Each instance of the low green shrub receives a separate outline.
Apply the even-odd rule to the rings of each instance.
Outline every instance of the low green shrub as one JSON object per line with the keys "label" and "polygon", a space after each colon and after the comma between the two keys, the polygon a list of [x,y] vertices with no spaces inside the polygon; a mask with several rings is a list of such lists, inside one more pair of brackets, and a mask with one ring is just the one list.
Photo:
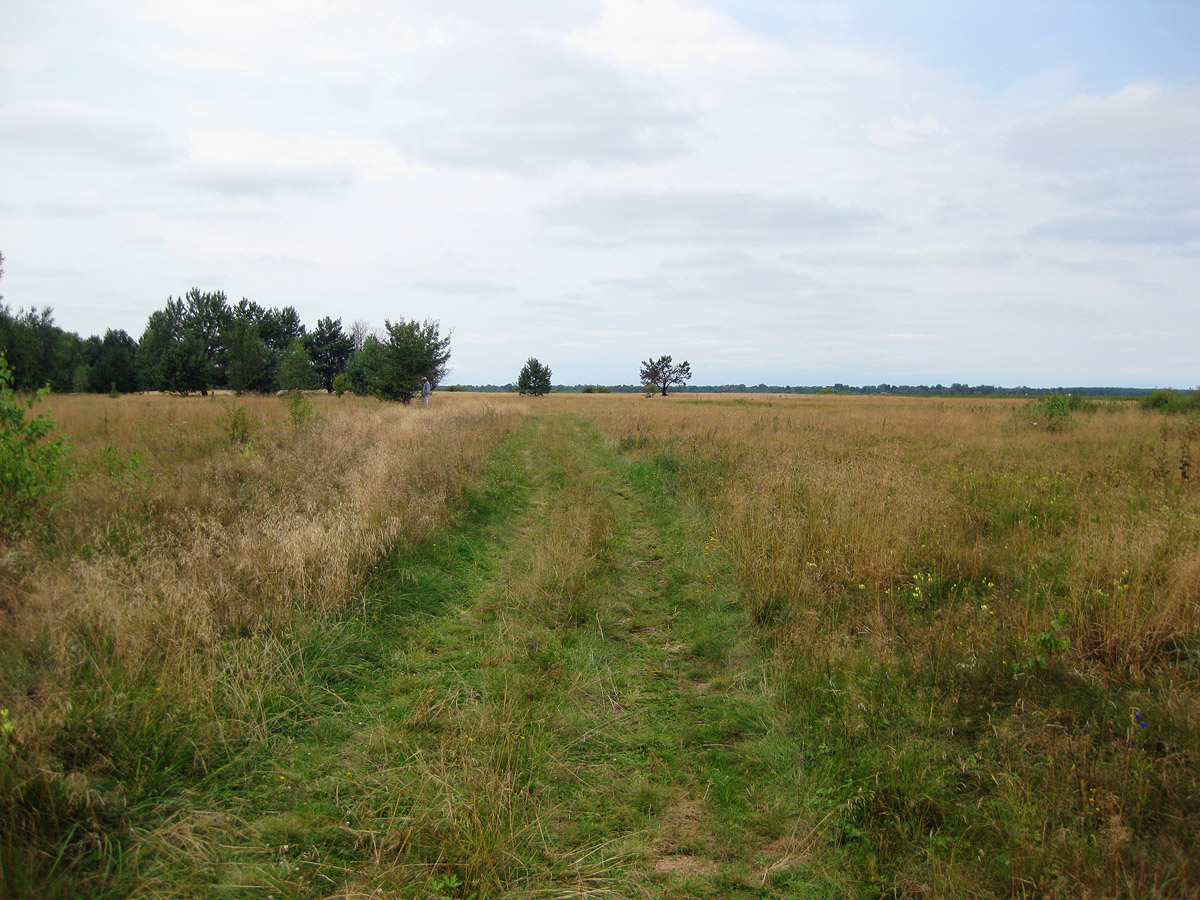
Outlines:
{"label": "low green shrub", "polygon": [[251,412],[244,404],[235,403],[223,404],[224,414],[222,425],[231,447],[248,444],[255,432],[262,428],[262,421]]}
{"label": "low green shrub", "polygon": [[1095,401],[1077,394],[1064,394],[1057,392],[1050,392],[1026,405],[1018,414],[1032,426],[1049,431],[1058,431],[1070,427],[1075,423],[1074,412],[1093,413],[1099,408]]}
{"label": "low green shrub", "polygon": [[56,490],[71,474],[66,460],[70,447],[60,438],[50,438],[56,424],[45,412],[31,418],[26,415],[49,391],[44,388],[31,397],[22,397],[13,390],[13,373],[4,355],[0,352],[0,535],[11,535],[27,528],[37,513],[48,501]]}
{"label": "low green shrub", "polygon": [[317,414],[308,398],[301,390],[291,390],[284,393],[284,398],[292,425],[298,430],[303,429],[313,424],[317,418]]}
{"label": "low green shrub", "polygon": [[1170,413],[1186,413],[1200,410],[1200,390],[1185,392],[1169,389],[1159,389],[1150,392],[1139,400],[1139,404],[1142,409]]}

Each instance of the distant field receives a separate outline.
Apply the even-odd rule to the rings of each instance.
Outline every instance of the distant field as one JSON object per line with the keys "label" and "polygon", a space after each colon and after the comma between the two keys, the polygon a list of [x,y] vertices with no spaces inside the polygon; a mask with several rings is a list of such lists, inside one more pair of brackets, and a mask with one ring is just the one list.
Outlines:
{"label": "distant field", "polygon": [[0,701],[11,729],[0,735],[0,895],[7,897],[1130,897],[1200,897],[1200,503],[1197,425],[1118,401],[1056,406],[1050,401],[789,395],[548,395],[436,393],[429,409],[314,394],[304,416],[276,398],[50,397],[47,406],[70,443],[76,475],[33,534],[0,551]]}

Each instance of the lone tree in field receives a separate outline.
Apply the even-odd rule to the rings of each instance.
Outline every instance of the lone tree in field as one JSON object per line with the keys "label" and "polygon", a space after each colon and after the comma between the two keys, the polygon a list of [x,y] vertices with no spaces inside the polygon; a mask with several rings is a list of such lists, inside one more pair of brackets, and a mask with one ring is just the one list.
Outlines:
{"label": "lone tree in field", "polygon": [[551,389],[551,370],[536,359],[531,357],[525,364],[520,373],[517,384],[520,394],[528,394],[534,396],[539,396],[549,393]]}
{"label": "lone tree in field", "polygon": [[359,353],[348,364],[348,376],[353,382],[360,367],[367,387],[378,398],[389,400],[398,400],[406,404],[420,391],[420,378],[426,377],[435,389],[449,371],[447,364],[450,357],[450,336],[440,337],[438,321],[432,320],[419,321],[399,319],[395,323],[385,320],[386,341],[368,337]]}
{"label": "lone tree in field", "polygon": [[682,386],[691,376],[690,366],[688,362],[684,361],[678,364],[673,364],[671,355],[665,355],[656,360],[649,360],[642,363],[640,374],[642,382],[649,390],[651,386],[661,391],[661,396],[667,396],[669,386]]}

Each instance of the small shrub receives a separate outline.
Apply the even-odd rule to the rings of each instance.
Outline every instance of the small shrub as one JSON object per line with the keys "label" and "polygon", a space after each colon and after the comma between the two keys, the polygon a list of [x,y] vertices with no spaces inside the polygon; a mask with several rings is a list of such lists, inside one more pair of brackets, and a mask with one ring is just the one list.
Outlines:
{"label": "small shrub", "polygon": [[71,473],[65,462],[70,447],[60,439],[49,439],[55,426],[53,421],[45,412],[29,419],[25,414],[48,393],[48,388],[42,388],[34,397],[22,398],[13,389],[13,375],[4,355],[0,352],[0,535],[14,534],[26,528],[38,510]]}
{"label": "small shrub", "polygon": [[344,373],[340,373],[333,379],[332,386],[334,394],[340,398],[351,388],[351,383],[349,379]]}
{"label": "small shrub", "polygon": [[1073,412],[1094,413],[1099,407],[1098,402],[1080,394],[1067,394],[1068,408]]}
{"label": "small shrub", "polygon": [[1070,644],[1069,638],[1063,634],[1067,625],[1067,617],[1065,613],[1060,611],[1052,618],[1047,629],[1029,636],[1029,642],[1031,649],[1031,654],[1024,663],[1023,668],[1028,669],[1038,668],[1044,669],[1052,659],[1066,651]]}
{"label": "small shrub", "polygon": [[110,443],[99,452],[99,461],[101,466],[110,479],[117,483],[126,480],[136,480],[141,470],[142,460],[141,454],[136,450],[130,450],[127,455],[122,453]]}
{"label": "small shrub", "polygon": [[0,709],[0,759],[6,759],[11,752],[10,745],[15,727],[10,718],[10,714],[8,708]]}
{"label": "small shrub", "polygon": [[1074,424],[1072,405],[1072,397],[1056,392],[1052,392],[1028,404],[1020,413],[1033,427],[1048,431],[1061,431]]}
{"label": "small shrub", "polygon": [[262,427],[262,422],[248,410],[246,406],[235,402],[230,404],[223,404],[224,412],[224,418],[222,425],[231,447],[248,444],[254,433]]}
{"label": "small shrub", "polygon": [[582,393],[593,394],[607,394],[612,392],[610,387],[603,385],[587,385],[582,388]]}
{"label": "small shrub", "polygon": [[284,397],[288,410],[290,419],[295,429],[302,429],[312,424],[316,419],[316,414],[310,400],[299,390],[287,391]]}

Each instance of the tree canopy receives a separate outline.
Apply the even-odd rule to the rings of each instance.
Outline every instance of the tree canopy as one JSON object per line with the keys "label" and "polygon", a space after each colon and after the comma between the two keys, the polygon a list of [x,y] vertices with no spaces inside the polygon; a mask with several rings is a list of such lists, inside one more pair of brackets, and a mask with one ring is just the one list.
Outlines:
{"label": "tree canopy", "polygon": [[[397,319],[372,336],[370,323],[357,319],[347,331],[340,318],[322,317],[308,333],[295,307],[268,308],[245,298],[233,304],[222,291],[204,291],[194,287],[180,297],[168,297],[163,307],[151,312],[139,340],[124,331],[108,329],[103,336],[81,337],[56,325],[51,308],[10,310],[0,294],[0,353],[6,353],[12,390],[30,392],[46,387],[57,392],[130,392],[140,390],[207,394],[210,389],[268,392],[301,384],[333,390],[335,379],[342,374],[356,392],[409,402],[418,391],[423,376],[436,388],[449,371],[450,336],[441,336],[439,322]],[[6,259],[0,252],[0,277]]]}
{"label": "tree canopy", "polygon": [[362,348],[350,361],[347,367],[348,378],[357,386],[360,380],[371,393],[380,398],[409,403],[419,390],[421,377],[426,377],[434,388],[443,380],[448,370],[450,336],[440,337],[438,321],[432,320],[418,321],[400,319],[395,322],[385,320],[386,342],[369,336]]}
{"label": "tree canopy", "polygon": [[684,385],[691,377],[690,365],[686,360],[674,365],[671,355],[665,355],[655,360],[648,360],[641,363],[640,377],[643,384],[661,391],[661,396],[667,396],[669,387]]}
{"label": "tree canopy", "polygon": [[525,364],[520,373],[517,384],[519,393],[535,396],[541,396],[550,392],[551,388],[551,370],[546,366],[542,364],[535,358],[531,357]]}
{"label": "tree canopy", "polygon": [[282,390],[295,392],[311,389],[316,386],[317,378],[313,363],[302,341],[295,339],[281,358],[278,371],[278,384]]}
{"label": "tree canopy", "polygon": [[333,382],[337,375],[345,371],[347,362],[354,351],[354,339],[343,331],[340,317],[337,321],[328,316],[319,320],[314,330],[306,336],[305,343],[313,364],[314,370],[321,386],[328,392],[333,392]]}

